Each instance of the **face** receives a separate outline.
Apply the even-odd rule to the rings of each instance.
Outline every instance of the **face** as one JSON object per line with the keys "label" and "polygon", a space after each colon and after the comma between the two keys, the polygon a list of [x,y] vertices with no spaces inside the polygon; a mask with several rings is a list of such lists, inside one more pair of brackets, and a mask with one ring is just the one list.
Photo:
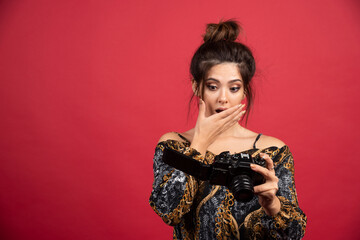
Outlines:
{"label": "face", "polygon": [[238,68],[235,63],[223,63],[214,66],[210,69],[205,80],[204,85],[204,92],[203,99],[206,104],[207,108],[206,115],[209,116],[236,105],[240,104],[245,97],[243,85],[243,81]]}

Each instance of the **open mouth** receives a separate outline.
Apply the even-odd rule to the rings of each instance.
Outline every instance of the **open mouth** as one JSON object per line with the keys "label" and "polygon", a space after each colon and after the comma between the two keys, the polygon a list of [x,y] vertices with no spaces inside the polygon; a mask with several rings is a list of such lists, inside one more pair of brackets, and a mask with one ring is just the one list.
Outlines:
{"label": "open mouth", "polygon": [[223,111],[227,109],[216,109],[215,111],[218,113],[222,112]]}

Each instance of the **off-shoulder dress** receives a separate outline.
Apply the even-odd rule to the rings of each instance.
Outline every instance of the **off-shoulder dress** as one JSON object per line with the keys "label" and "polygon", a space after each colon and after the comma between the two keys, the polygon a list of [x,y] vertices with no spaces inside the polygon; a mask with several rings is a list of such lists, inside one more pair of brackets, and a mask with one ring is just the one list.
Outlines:
{"label": "off-shoulder dress", "polygon": [[[257,136],[253,148],[241,152],[242,153],[257,154],[261,152],[269,154],[274,162],[276,176],[279,178],[277,195],[281,203],[280,212],[274,216],[268,216],[260,205],[256,196],[249,202],[244,203],[236,201],[230,190],[226,186],[212,185],[207,181],[201,181],[170,166],[162,161],[163,153],[165,148],[170,148],[204,163],[205,164],[212,164],[216,155],[209,151],[203,156],[197,151],[190,147],[190,142],[180,134],[178,135],[185,141],[169,140],[158,143],[156,147],[153,162],[154,179],[152,192],[149,201],[152,208],[162,219],[166,224],[174,226],[173,239],[275,239],[300,239],[304,236],[307,218],[303,211],[299,208],[294,180],[294,164],[293,157],[287,144],[281,147],[272,146],[264,149],[257,149],[255,145],[261,134]],[[233,159],[239,156],[240,152],[232,154]]]}

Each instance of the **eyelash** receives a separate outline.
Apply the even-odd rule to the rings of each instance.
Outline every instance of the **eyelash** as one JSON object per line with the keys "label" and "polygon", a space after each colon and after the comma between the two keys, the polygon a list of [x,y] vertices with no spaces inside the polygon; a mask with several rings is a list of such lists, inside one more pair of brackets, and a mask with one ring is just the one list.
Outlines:
{"label": "eyelash", "polygon": [[233,87],[229,89],[236,89],[234,90],[232,91],[234,92],[238,92],[236,91],[240,90],[241,87]]}
{"label": "eyelash", "polygon": [[[209,85],[207,85],[208,89],[212,91],[216,90],[214,88],[218,88],[215,85],[211,85],[209,84]],[[215,87],[213,88],[213,87]]]}
{"label": "eyelash", "polygon": [[[207,85],[208,89],[212,91],[215,91],[217,87],[218,86],[213,85],[209,85],[211,84]],[[236,91],[240,90],[241,87],[232,87],[229,89],[233,92],[238,92]]]}

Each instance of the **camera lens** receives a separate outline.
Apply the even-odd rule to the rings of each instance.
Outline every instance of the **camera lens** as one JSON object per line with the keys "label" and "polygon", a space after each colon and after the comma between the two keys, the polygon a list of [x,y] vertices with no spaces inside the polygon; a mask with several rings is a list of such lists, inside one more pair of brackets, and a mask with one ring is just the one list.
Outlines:
{"label": "camera lens", "polygon": [[237,201],[246,202],[250,201],[253,197],[254,194],[253,189],[253,184],[252,180],[249,175],[244,174],[234,177],[229,187],[234,195],[234,196]]}

